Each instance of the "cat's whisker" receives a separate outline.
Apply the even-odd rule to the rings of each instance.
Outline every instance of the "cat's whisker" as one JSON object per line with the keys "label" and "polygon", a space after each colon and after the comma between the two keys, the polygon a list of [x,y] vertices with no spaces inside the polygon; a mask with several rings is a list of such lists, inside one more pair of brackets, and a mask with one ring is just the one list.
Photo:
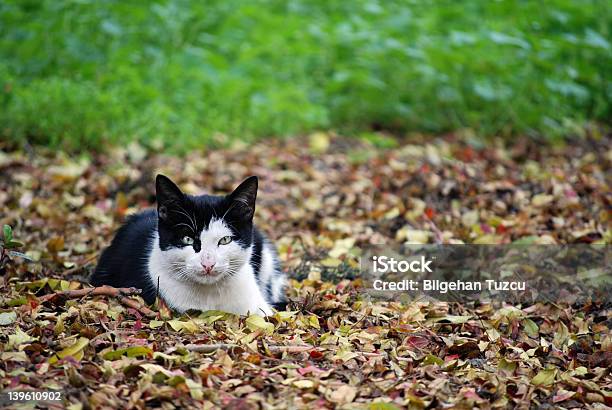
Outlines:
{"label": "cat's whisker", "polygon": [[180,225],[186,226],[191,230],[192,230],[194,234],[197,234],[197,230],[195,231],[194,231],[192,226],[188,224],[184,223],[180,223],[176,224],[172,227],[182,226]]}
{"label": "cat's whisker", "polygon": [[227,209],[221,218],[221,220],[223,220],[227,214],[231,211],[236,204],[237,202],[233,201],[231,206]]}
{"label": "cat's whisker", "polygon": [[194,233],[197,233],[197,224],[195,221],[195,219],[190,216],[184,208],[179,205],[175,205],[180,209],[171,209],[170,211],[178,213],[183,215],[187,217],[192,225],[192,229],[194,229]]}

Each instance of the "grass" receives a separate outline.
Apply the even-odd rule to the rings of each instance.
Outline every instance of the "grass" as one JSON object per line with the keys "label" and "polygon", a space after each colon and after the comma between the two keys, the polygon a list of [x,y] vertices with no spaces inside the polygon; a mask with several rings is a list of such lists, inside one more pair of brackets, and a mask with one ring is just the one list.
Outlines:
{"label": "grass", "polygon": [[528,134],[535,137],[556,138],[587,121],[606,121],[612,118],[610,104],[612,93],[609,71],[612,61],[611,32],[612,20],[608,2],[595,0],[580,2],[566,0],[538,1],[350,1],[209,1],[183,0],[147,2],[41,1],[6,0],[0,3],[0,134],[4,139],[33,142],[70,150],[94,149],[135,139],[148,144],[157,140],[178,151],[208,144],[268,136],[284,136],[331,128],[350,134],[381,128],[403,133],[408,131],[439,132],[467,128],[480,135]]}

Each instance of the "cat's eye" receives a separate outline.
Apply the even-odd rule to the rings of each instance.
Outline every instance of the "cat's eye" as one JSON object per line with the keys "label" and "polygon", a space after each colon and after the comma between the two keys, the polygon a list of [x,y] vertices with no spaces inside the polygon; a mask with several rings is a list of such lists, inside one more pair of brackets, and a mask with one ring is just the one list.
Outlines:
{"label": "cat's eye", "polygon": [[225,245],[230,243],[231,241],[232,243],[232,237],[230,236],[226,236],[222,238],[221,238],[218,243],[220,245]]}
{"label": "cat's eye", "polygon": [[184,236],[182,239],[182,243],[186,245],[192,245],[194,243],[194,239],[192,237],[188,236]]}

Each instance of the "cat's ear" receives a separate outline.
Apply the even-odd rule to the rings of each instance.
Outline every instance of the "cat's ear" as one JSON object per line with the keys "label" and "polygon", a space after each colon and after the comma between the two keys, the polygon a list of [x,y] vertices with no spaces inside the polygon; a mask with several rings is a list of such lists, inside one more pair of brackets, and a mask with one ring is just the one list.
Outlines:
{"label": "cat's ear", "polygon": [[174,206],[180,205],[184,200],[184,195],[177,185],[167,177],[159,173],[156,178],[156,194],[158,213],[159,217],[163,220],[168,217],[168,210]]}
{"label": "cat's ear", "polygon": [[255,211],[255,207],[258,185],[258,178],[255,176],[251,176],[242,182],[228,197],[232,202],[232,210],[234,214],[239,214],[243,219],[248,220],[252,219]]}

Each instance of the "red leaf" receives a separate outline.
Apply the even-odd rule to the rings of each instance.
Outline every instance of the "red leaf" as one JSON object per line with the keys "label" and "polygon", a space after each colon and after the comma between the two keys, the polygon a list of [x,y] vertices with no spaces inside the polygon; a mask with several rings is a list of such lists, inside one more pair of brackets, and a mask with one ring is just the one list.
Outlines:
{"label": "red leaf", "polygon": [[496,233],[501,234],[503,234],[507,232],[507,228],[503,225],[502,226],[501,224],[496,227]]}
{"label": "red leaf", "polygon": [[555,396],[554,395],[552,400],[554,404],[555,403],[561,402],[567,400],[576,394],[575,392],[569,391],[564,391],[563,393],[559,393],[559,391]]}
{"label": "red leaf", "polygon": [[304,375],[310,373],[318,373],[323,371],[316,366],[310,365],[309,366],[302,368],[297,369],[298,373],[303,376]]}
{"label": "red leaf", "polygon": [[135,322],[133,327],[134,328],[132,329],[137,331],[143,328],[142,322],[140,318],[138,318]]}
{"label": "red leaf", "polygon": [[425,210],[425,214],[429,219],[433,219],[436,213],[435,212],[432,208],[428,207]]}
{"label": "red leaf", "polygon": [[427,338],[420,336],[411,336],[406,339],[406,343],[409,345],[419,349],[423,349],[424,348],[429,344],[429,340]]}

